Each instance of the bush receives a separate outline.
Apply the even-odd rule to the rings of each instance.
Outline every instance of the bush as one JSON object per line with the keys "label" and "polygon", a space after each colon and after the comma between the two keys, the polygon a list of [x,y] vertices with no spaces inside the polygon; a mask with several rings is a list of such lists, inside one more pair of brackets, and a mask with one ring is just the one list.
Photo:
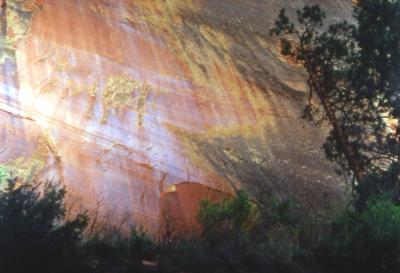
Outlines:
{"label": "bush", "polygon": [[203,200],[200,205],[200,210],[198,214],[198,219],[203,228],[203,236],[207,238],[214,235],[221,236],[222,234],[226,235],[234,233],[248,233],[254,226],[256,224],[258,215],[254,205],[250,200],[247,194],[243,191],[238,191],[234,199],[226,199],[219,203],[213,203],[208,200]]}
{"label": "bush", "polygon": [[360,212],[351,209],[346,211],[333,223],[332,236],[324,247],[325,255],[338,259],[342,259],[351,260],[361,264],[367,265],[369,269],[379,270],[386,269],[400,269],[399,256],[400,258],[400,206],[392,201],[391,197],[384,196],[367,202],[364,210]]}
{"label": "bush", "polygon": [[133,229],[130,236],[126,237],[120,233],[110,236],[99,234],[86,241],[83,237],[84,231],[87,226],[88,216],[81,214],[70,220],[66,219],[66,211],[64,200],[66,189],[50,182],[44,183],[20,183],[17,179],[8,180],[8,186],[0,194],[0,264],[1,272],[12,273],[38,272],[45,273],[84,273],[145,272],[142,261],[146,259],[154,260],[156,256],[156,247],[152,240],[143,232]]}
{"label": "bush", "polygon": [[156,247],[154,242],[142,231],[138,231],[134,228],[131,232],[130,236],[126,237],[121,234],[112,238],[98,234],[86,242],[84,246],[86,256],[90,261],[93,273],[126,272],[124,273],[135,272],[144,272],[146,271],[143,265],[143,260],[155,260],[156,252]]}
{"label": "bush", "polygon": [[[18,183],[16,179],[8,181],[7,189],[0,191],[0,269],[8,273],[36,272],[47,273],[110,273],[151,272],[174,273],[178,272],[195,273],[229,273],[296,272],[350,272],[360,270],[364,272],[398,272],[400,251],[400,207],[390,194],[368,201],[363,210],[347,209],[331,224],[331,229],[327,233],[324,216],[316,215],[306,216],[294,201],[287,200],[281,201],[271,198],[261,204],[251,200],[245,192],[239,191],[235,197],[216,203],[202,200],[198,217],[203,229],[202,235],[189,240],[179,240],[160,244],[154,241],[141,231],[134,228],[129,237],[117,232],[99,232],[87,240],[82,237],[89,218],[85,215],[80,215],[70,220],[65,219],[66,210],[64,203],[65,189],[51,183],[37,184]],[[143,264],[147,260],[151,265]]]}
{"label": "bush", "polygon": [[244,191],[238,191],[235,197],[223,200],[218,203],[213,203],[207,200],[201,202],[198,218],[203,228],[202,236],[191,240],[174,242],[164,246],[159,254],[160,272],[177,272],[200,273],[204,272],[217,273],[231,272],[235,273],[260,272],[301,272],[302,268],[307,268],[311,266],[292,260],[294,248],[298,248],[300,243],[299,239],[301,231],[300,224],[300,213],[296,212],[297,207],[296,202],[289,200],[279,201],[273,197],[263,204],[252,201]]}
{"label": "bush", "polygon": [[234,198],[226,199],[218,203],[213,203],[208,200],[201,201],[198,219],[203,229],[202,236],[191,240],[180,241],[172,242],[162,246],[159,253],[160,268],[161,272],[176,272],[199,273],[208,272],[212,273],[235,272],[262,272],[261,268],[265,267],[260,265],[266,260],[260,257],[263,253],[256,243],[251,238],[252,232],[258,220],[259,215],[254,204],[245,192],[239,191]]}
{"label": "bush", "polygon": [[87,223],[87,217],[79,214],[75,219],[65,220],[66,209],[63,202],[65,194],[65,189],[51,183],[31,185],[24,183],[18,183],[17,179],[8,180],[8,185],[4,191],[0,191],[0,267],[2,272],[13,273],[39,272],[44,273],[77,273],[85,271],[85,261],[81,258],[80,245],[83,231]]}

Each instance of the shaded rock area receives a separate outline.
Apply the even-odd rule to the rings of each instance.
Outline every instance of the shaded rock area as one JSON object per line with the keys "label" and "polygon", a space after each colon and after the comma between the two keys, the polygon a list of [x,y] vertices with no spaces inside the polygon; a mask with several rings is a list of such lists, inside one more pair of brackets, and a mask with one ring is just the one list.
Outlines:
{"label": "shaded rock area", "polygon": [[[127,215],[131,223],[142,226],[152,233],[158,233],[160,220],[160,197],[184,181],[203,186],[212,191],[232,194],[236,189],[244,187],[255,194],[259,187],[279,196],[292,195],[312,210],[343,196],[343,178],[336,175],[332,164],[326,161],[321,147],[327,129],[309,124],[300,118],[307,91],[304,72],[280,57],[278,42],[267,35],[280,9],[286,7],[291,15],[305,4],[320,4],[327,11],[329,23],[350,16],[352,1],[338,0],[331,1],[303,0],[286,1],[266,0],[136,0],[7,0],[1,11],[0,105],[2,130],[1,134],[0,173],[2,177],[17,175],[25,179],[58,179],[68,187],[70,203],[77,209],[99,210],[99,199],[102,211],[111,211],[116,215]],[[198,198],[184,198],[189,203],[179,209],[197,207]]]}
{"label": "shaded rock area", "polygon": [[[311,210],[321,208],[321,205],[329,205],[330,201],[337,200],[342,196],[342,191],[337,183],[337,177],[332,173],[332,168],[321,153],[319,143],[314,143],[309,140],[308,134],[312,134],[307,127],[301,124],[292,126],[285,129],[274,128],[269,124],[263,124],[259,133],[252,135],[242,135],[240,129],[228,132],[219,130],[213,131],[205,135],[180,133],[181,138],[188,148],[196,151],[193,160],[211,168],[210,172],[214,171],[224,178],[235,189],[245,188],[256,196],[261,191],[266,194],[283,198],[289,196],[294,198]],[[297,137],[290,142],[282,144],[278,139],[291,139],[293,135]],[[302,154],[304,146],[308,149],[306,154]]]}

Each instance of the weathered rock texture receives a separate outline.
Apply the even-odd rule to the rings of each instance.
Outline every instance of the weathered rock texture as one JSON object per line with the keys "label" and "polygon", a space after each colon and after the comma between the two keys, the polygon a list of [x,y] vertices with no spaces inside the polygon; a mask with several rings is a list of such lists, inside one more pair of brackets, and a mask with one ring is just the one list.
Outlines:
{"label": "weathered rock texture", "polygon": [[[306,95],[305,74],[279,56],[278,41],[267,35],[280,8],[285,7],[291,12],[307,3],[322,3],[331,22],[349,15],[351,2],[343,0],[321,1],[290,0],[73,0],[7,0],[1,11],[0,92],[0,119],[1,125],[0,176],[16,175],[24,179],[45,178],[59,180],[68,186],[72,205],[92,208],[101,203],[103,208],[119,214],[127,214],[132,222],[147,227],[151,232],[158,229],[161,196],[180,188],[172,186],[185,182],[201,184],[215,190],[231,193],[235,188],[246,187],[254,191],[260,186],[279,195],[291,194],[312,208],[340,195],[340,180],[335,175],[331,164],[326,161],[320,147],[324,137],[324,131],[300,119]],[[183,211],[187,204],[181,204]]]}

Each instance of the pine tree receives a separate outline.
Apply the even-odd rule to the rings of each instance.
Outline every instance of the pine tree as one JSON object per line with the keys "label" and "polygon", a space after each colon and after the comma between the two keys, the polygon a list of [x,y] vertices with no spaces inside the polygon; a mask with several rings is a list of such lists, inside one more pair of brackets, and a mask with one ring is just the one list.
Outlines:
{"label": "pine tree", "polygon": [[323,28],[325,13],[317,6],[307,6],[297,13],[297,24],[290,21],[283,9],[270,33],[281,38],[282,54],[295,59],[308,73],[309,99],[304,116],[312,119],[321,115],[330,125],[331,131],[324,145],[328,158],[337,161],[342,167],[345,174],[349,175],[360,200],[385,191],[396,191],[399,182],[400,130],[399,124],[400,112],[400,84],[399,80],[400,70],[400,0],[362,0],[354,2],[354,23],[345,21]]}

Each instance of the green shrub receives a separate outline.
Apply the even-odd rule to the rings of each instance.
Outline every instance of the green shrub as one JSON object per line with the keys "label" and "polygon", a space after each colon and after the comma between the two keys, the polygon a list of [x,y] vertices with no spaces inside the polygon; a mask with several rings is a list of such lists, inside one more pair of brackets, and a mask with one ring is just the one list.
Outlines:
{"label": "green shrub", "polygon": [[325,251],[327,251],[329,256],[358,260],[377,268],[398,268],[399,264],[400,250],[400,206],[392,201],[388,196],[375,199],[367,202],[364,210],[360,212],[351,209],[346,211],[333,223],[332,236],[325,247]]}
{"label": "green shrub", "polygon": [[83,231],[87,223],[87,217],[79,214],[76,218],[69,220],[64,219],[66,211],[64,203],[65,189],[51,183],[38,184],[34,186],[25,183],[19,184],[16,179],[8,180],[8,186],[4,191],[0,191],[0,267],[2,272],[13,273],[38,272],[45,273],[56,273],[85,272],[85,262],[81,256],[80,245]]}
{"label": "green shrub", "polygon": [[234,199],[225,199],[219,203],[213,203],[208,200],[203,200],[200,204],[200,209],[198,216],[199,221],[203,228],[203,235],[207,237],[215,234],[219,235],[223,234],[240,233],[248,233],[257,221],[257,212],[254,205],[250,200],[247,194],[243,191],[238,191]]}
{"label": "green shrub", "polygon": [[147,259],[150,260],[155,260],[156,256],[156,246],[152,239],[151,239],[143,232],[133,228],[129,237],[124,236],[121,234],[112,238],[98,233],[84,244],[85,254],[90,261],[93,273],[124,272],[146,272],[142,262]]}
{"label": "green shrub", "polygon": [[301,266],[297,269],[297,264],[292,261],[293,254],[298,251],[300,234],[304,229],[300,228],[301,220],[301,215],[297,209],[297,204],[291,200],[280,201],[272,197],[262,204],[252,201],[244,191],[238,191],[235,197],[216,203],[206,200],[201,202],[198,218],[203,228],[202,236],[191,240],[174,242],[165,246],[159,256],[161,272],[177,272],[200,273],[204,272],[217,273],[230,272],[234,273],[261,272],[285,272],[299,272]]}
{"label": "green shrub", "polygon": [[163,246],[159,254],[160,268],[161,272],[176,272],[199,273],[208,272],[213,273],[234,272],[263,272],[264,266],[261,265],[267,260],[262,258],[263,253],[251,236],[259,217],[256,207],[245,192],[239,191],[234,198],[225,199],[218,203],[213,203],[208,200],[201,201],[198,218],[203,228],[202,236],[190,240],[173,242]]}

